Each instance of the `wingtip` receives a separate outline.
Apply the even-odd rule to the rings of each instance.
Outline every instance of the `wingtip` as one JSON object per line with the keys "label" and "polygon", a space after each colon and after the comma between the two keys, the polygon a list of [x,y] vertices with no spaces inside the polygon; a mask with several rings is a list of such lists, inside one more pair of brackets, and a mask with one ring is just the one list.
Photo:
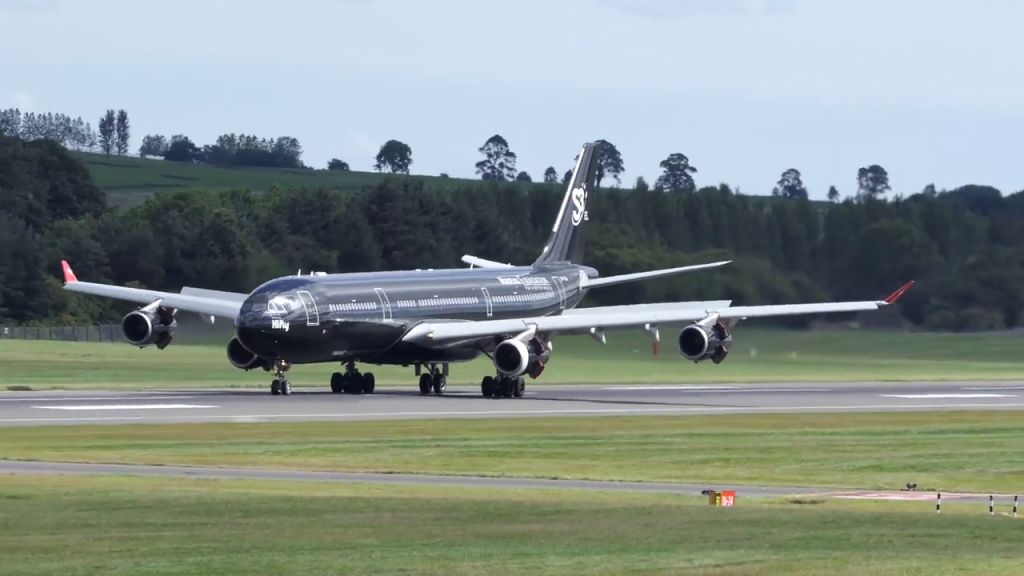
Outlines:
{"label": "wingtip", "polygon": [[61,260],[61,264],[63,273],[64,283],[66,284],[71,283],[79,281],[78,280],[71,268],[69,264],[66,260]]}
{"label": "wingtip", "polygon": [[906,283],[887,297],[883,301],[885,305],[889,305],[893,304],[898,300],[909,290],[916,284],[913,280]]}

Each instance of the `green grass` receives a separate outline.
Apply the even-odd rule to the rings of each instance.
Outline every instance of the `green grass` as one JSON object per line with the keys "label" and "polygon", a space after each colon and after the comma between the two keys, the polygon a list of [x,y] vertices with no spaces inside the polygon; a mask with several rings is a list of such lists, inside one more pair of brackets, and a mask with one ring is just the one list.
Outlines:
{"label": "green grass", "polygon": [[[96,185],[111,195],[111,201],[119,206],[135,204],[156,193],[171,190],[199,190],[212,191],[246,189],[265,192],[275,186],[282,189],[315,188],[354,191],[373,185],[390,176],[371,172],[344,172],[323,170],[212,166],[127,157],[105,156],[100,154],[78,153],[78,157],[86,164]],[[396,176],[403,178],[411,178],[435,185],[452,185],[460,179],[444,179],[434,176]]]}
{"label": "green grass", "polygon": [[[640,332],[611,332],[604,347],[587,337],[558,337],[552,361],[538,383],[665,383],[906,380],[1009,380],[1024,378],[1024,338],[1006,335],[969,335],[855,331],[801,331],[737,330],[732,355],[718,367],[708,362],[695,365],[684,360],[674,351],[674,334],[665,328],[661,355],[652,357],[650,341]],[[162,352],[152,347],[141,351],[126,344],[71,343],[0,340],[0,390],[12,385],[39,388],[265,386],[270,378],[262,371],[243,373],[228,365],[222,345],[183,345],[189,342],[209,342],[212,334],[195,327]],[[296,384],[325,387],[336,364],[294,366],[288,377]],[[494,369],[485,357],[469,364],[452,365],[451,384],[474,384]],[[378,383],[413,385],[412,370],[399,367],[373,367]],[[218,333],[212,340],[226,342],[228,334]]]}
{"label": "green grass", "polygon": [[708,483],[712,485],[737,484],[799,485],[865,489],[897,489],[913,481],[923,490],[1024,493],[1024,431],[1018,411],[861,414],[447,420],[318,423],[144,425],[20,428],[0,429],[1,456],[11,459],[359,471]]}
{"label": "green grass", "polygon": [[642,574],[763,575],[862,574],[886,575],[1021,574],[1020,544],[1024,523],[1003,517],[990,517],[978,507],[947,505],[941,517],[931,513],[929,504],[829,503],[810,505],[742,500],[734,509],[715,509],[688,497],[525,491],[167,479],[111,478],[0,477],[0,565],[5,576],[102,574],[219,575],[242,574]]}

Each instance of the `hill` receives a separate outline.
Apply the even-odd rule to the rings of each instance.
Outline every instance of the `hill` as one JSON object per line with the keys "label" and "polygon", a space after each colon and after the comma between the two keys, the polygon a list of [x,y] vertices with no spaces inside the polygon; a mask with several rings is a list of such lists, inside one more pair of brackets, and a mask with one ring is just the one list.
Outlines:
{"label": "hill", "polygon": [[[109,194],[112,203],[121,206],[138,204],[157,192],[171,190],[198,190],[217,191],[235,189],[245,189],[261,192],[276,187],[283,189],[307,188],[312,189],[358,190],[378,183],[391,175],[369,172],[348,172],[323,170],[217,166],[132,157],[109,156],[92,153],[73,153],[87,166],[95,184]],[[434,176],[408,176],[411,178],[431,183],[434,188],[443,188],[442,184],[480,182],[476,180],[456,179]]]}

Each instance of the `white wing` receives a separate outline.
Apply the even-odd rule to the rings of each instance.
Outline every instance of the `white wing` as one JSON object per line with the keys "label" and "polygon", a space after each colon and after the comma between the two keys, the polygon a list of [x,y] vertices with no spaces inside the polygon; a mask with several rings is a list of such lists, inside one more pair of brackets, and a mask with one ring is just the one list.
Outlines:
{"label": "white wing", "polygon": [[729,306],[696,308],[682,301],[675,310],[668,304],[624,306],[586,309],[585,313],[573,313],[555,316],[529,317],[499,320],[456,322],[426,322],[413,326],[402,340],[428,346],[494,336],[517,334],[530,329],[549,334],[581,332],[585,331],[637,327],[660,324],[681,324],[699,321],[713,314],[724,320],[811,314],[873,311],[895,302],[913,283],[908,283],[885,299],[878,301],[864,301],[733,307]]}
{"label": "white wing", "polygon": [[64,289],[73,292],[105,297],[144,304],[148,304],[160,299],[165,306],[183,311],[194,312],[205,315],[234,319],[237,315],[245,298],[243,294],[188,288],[184,288],[181,294],[78,281],[67,262],[62,261],[65,282]]}

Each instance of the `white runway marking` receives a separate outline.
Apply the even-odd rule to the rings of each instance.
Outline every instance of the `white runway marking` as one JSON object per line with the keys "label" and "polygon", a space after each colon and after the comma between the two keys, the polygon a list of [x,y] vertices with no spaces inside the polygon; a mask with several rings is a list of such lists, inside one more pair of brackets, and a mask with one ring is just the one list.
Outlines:
{"label": "white runway marking", "polygon": [[965,399],[984,398],[992,398],[1017,397],[1017,395],[1009,394],[983,393],[933,393],[929,394],[893,394],[881,395],[884,397],[906,399],[956,399],[961,398]]}
{"label": "white runway marking", "polygon": [[171,396],[155,395],[143,395],[133,396],[111,395],[109,396],[85,397],[36,397],[26,396],[15,398],[0,398],[0,402],[61,402],[84,401],[133,400],[171,400],[196,398],[198,396],[192,395],[175,395]]}
{"label": "white runway marking", "polygon": [[217,408],[220,406],[210,405],[176,404],[112,404],[110,405],[67,405],[45,406],[32,406],[33,408],[40,409],[78,411],[126,410],[149,410],[172,409],[202,409]]}
{"label": "white runway marking", "polygon": [[740,393],[744,394],[749,393],[796,392],[823,392],[836,391],[836,389],[829,388],[739,388],[732,386],[614,386],[612,387],[604,387],[603,390],[624,391],[657,391],[661,390],[672,391],[692,391],[730,393]]}
{"label": "white runway marking", "polygon": [[649,390],[726,390],[736,388],[733,386],[699,386],[677,385],[623,385],[619,386],[604,386],[604,390],[626,391]]}
{"label": "white runway marking", "polygon": [[156,421],[193,420],[198,421],[249,419],[269,420],[284,419],[323,419],[350,420],[382,418],[478,417],[495,416],[536,416],[559,415],[662,414],[666,415],[752,413],[779,413],[849,412],[879,410],[921,410],[983,408],[993,409],[1024,408],[1024,403],[984,404],[932,404],[891,404],[869,405],[742,407],[718,407],[591,409],[511,410],[394,412],[265,414],[223,414],[176,416],[126,416],[54,418],[16,418],[0,419],[0,423],[39,422],[135,421],[147,420]]}

